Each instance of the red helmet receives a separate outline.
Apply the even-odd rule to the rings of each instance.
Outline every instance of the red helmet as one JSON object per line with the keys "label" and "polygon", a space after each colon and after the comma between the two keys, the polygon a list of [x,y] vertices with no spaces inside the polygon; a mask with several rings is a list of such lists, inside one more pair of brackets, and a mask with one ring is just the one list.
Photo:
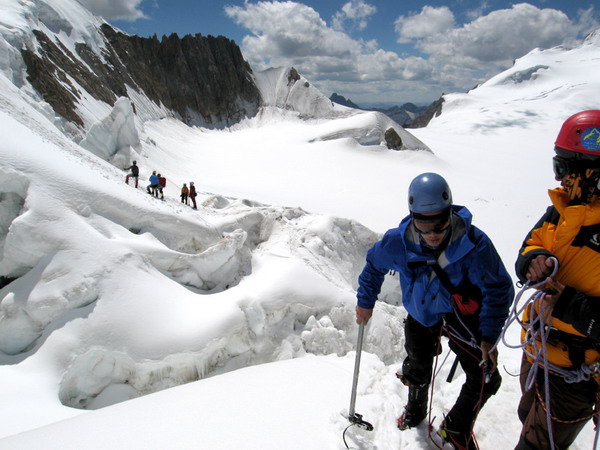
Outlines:
{"label": "red helmet", "polygon": [[600,156],[600,110],[587,110],[575,114],[568,118],[564,123],[555,142],[555,146],[560,150],[561,149],[591,155]]}

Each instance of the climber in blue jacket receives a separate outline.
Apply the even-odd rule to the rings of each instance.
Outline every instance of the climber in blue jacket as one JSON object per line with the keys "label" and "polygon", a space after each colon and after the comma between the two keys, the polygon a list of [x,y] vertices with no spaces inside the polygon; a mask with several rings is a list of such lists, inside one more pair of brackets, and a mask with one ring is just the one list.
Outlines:
{"label": "climber in blue jacket", "polygon": [[357,323],[368,323],[386,274],[392,270],[399,274],[403,305],[408,314],[405,323],[405,345],[407,356],[397,376],[409,389],[408,401],[397,423],[400,430],[417,426],[427,415],[428,391],[432,375],[433,359],[440,351],[440,337],[447,336],[449,345],[467,376],[457,401],[440,426],[439,433],[445,440],[461,448],[475,448],[476,444],[472,434],[473,425],[481,406],[500,388],[501,378],[497,368],[497,343],[514,297],[512,281],[489,237],[471,223],[473,217],[466,207],[452,204],[452,194],[445,179],[436,173],[424,173],[414,178],[409,187],[409,214],[398,227],[390,230],[369,250],[365,267],[359,277],[356,312]]}

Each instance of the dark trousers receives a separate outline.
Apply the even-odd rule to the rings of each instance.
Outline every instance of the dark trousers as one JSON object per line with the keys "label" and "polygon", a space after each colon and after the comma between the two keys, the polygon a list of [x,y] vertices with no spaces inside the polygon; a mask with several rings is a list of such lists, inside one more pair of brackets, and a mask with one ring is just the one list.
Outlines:
{"label": "dark trousers", "polygon": [[[480,349],[474,348],[449,336],[448,346],[457,356],[462,369],[466,375],[466,380],[454,405],[446,417],[446,423],[451,430],[467,434],[472,428],[478,412],[488,399],[497,392],[501,384],[501,377],[497,369],[493,373],[491,379],[487,384],[483,382],[484,373],[479,364],[482,358]],[[402,367],[403,375],[408,383],[419,385],[431,383],[433,367],[433,359],[436,355],[441,335],[447,334],[442,328],[442,322],[432,327],[425,327],[409,315],[405,321],[405,347],[407,354]],[[449,324],[456,330],[460,332],[460,325],[450,313],[447,318]]]}
{"label": "dark trousers", "polygon": [[[591,380],[569,384],[560,376],[549,374],[548,380],[550,396],[550,411],[553,418],[551,422],[554,443],[556,449],[566,449],[572,444],[583,427],[587,423],[597,401],[598,384],[595,380]],[[522,395],[518,409],[519,418],[523,424],[520,439],[516,447],[519,450],[549,449],[550,444],[545,406],[545,389],[544,370],[540,368],[537,375],[536,383],[530,391],[525,391],[525,385],[528,374],[532,366],[524,355],[523,357],[520,376]],[[538,393],[542,396],[543,402],[538,398]]]}

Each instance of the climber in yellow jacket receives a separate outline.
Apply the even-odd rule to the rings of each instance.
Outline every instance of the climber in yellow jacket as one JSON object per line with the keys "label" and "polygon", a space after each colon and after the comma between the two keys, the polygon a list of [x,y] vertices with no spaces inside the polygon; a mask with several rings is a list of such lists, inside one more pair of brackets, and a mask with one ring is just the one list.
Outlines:
{"label": "climber in yellow jacket", "polygon": [[188,200],[189,190],[186,184],[185,182],[182,187],[180,196],[181,198],[181,202],[186,204],[187,206],[188,204]]}
{"label": "climber in yellow jacket", "polygon": [[578,112],[565,121],[556,140],[553,163],[556,180],[561,182],[561,187],[549,191],[552,204],[527,236],[520,251],[516,264],[516,272],[522,282],[539,283],[544,295],[527,306],[523,314],[523,329],[522,338],[525,345],[521,371],[522,395],[518,411],[523,427],[516,449],[520,450],[557,448],[562,450],[572,444],[587,421],[597,414],[598,383],[600,379],[600,124],[600,110]]}

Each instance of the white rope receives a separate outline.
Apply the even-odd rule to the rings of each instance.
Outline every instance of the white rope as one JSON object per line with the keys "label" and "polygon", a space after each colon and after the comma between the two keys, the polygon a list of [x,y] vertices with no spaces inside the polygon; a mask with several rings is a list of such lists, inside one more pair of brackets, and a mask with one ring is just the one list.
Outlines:
{"label": "white rope", "polygon": [[[590,365],[583,363],[579,369],[566,369],[549,362],[547,352],[545,351],[550,328],[546,326],[546,321],[551,315],[553,307],[543,299],[548,293],[540,288],[545,285],[546,279],[538,283],[532,284],[528,280],[517,295],[514,302],[501,335],[503,344],[509,348],[521,349],[530,360],[532,365],[525,382],[525,390],[529,391],[534,387],[540,365],[544,371],[545,387],[546,416],[551,449],[555,449],[552,430],[552,418],[550,408],[550,394],[548,373],[551,371],[562,377],[566,383],[575,383],[589,380],[594,377],[600,376],[600,361]],[[505,337],[508,327],[516,321],[525,331],[525,338],[522,343],[514,345],[507,342]],[[521,307],[518,306],[524,292],[530,288],[537,289]],[[530,307],[530,323],[525,323],[519,319],[526,307]],[[558,269],[558,260],[553,257],[549,257],[554,263],[554,267],[550,277],[554,277]],[[596,436],[597,440],[600,429],[597,429]]]}

